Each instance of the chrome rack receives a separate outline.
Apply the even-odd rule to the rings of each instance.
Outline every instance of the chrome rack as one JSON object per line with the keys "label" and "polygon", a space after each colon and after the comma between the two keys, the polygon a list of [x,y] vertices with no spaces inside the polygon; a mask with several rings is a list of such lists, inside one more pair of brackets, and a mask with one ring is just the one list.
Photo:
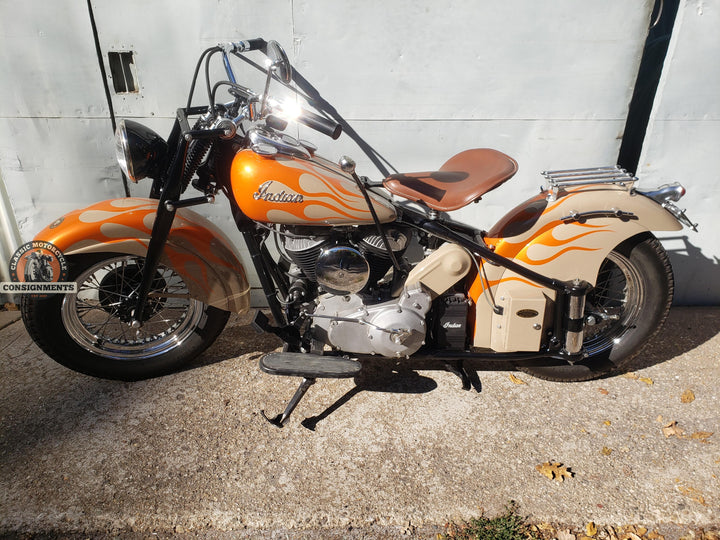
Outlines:
{"label": "chrome rack", "polygon": [[560,187],[600,184],[615,184],[623,186],[636,182],[637,178],[626,170],[616,166],[547,171],[543,171],[542,174],[547,181],[548,200],[556,200]]}

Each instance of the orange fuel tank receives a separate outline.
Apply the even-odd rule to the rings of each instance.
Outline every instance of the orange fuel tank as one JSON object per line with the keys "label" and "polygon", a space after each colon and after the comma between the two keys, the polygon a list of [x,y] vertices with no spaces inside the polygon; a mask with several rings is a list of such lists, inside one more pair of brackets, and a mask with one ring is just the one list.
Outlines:
{"label": "orange fuel tank", "polygon": [[[232,162],[231,179],[233,194],[239,207],[246,216],[256,221],[272,223],[300,225],[355,225],[373,223],[372,215],[363,196],[352,177],[343,172],[336,164],[315,156],[309,160],[280,155],[264,156],[247,149],[237,153]],[[395,210],[390,203],[371,193],[369,193],[380,222],[392,222],[396,217]]]}

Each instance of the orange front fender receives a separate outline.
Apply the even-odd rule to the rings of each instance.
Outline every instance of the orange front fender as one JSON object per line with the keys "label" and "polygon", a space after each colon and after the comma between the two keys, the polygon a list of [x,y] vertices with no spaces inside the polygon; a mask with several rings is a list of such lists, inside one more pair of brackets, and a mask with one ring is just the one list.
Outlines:
{"label": "orange front fender", "polygon": [[[249,310],[250,289],[244,268],[235,249],[222,231],[203,216],[186,208],[178,209],[160,261],[176,271],[185,281],[192,297],[218,308],[239,313]],[[73,211],[58,219],[39,233],[34,239],[50,242],[56,246],[67,256],[91,253],[121,253],[142,256],[146,254],[156,213],[158,200],[143,198],[123,198],[103,201],[83,209]]]}

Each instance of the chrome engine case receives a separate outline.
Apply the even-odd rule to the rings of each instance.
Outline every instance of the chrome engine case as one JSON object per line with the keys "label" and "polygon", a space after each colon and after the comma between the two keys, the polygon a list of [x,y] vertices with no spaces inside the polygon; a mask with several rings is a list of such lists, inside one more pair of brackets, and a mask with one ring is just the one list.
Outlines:
{"label": "chrome engine case", "polygon": [[425,340],[427,326],[424,318],[432,305],[432,298],[419,282],[405,289],[397,299],[378,304],[366,305],[361,297],[355,294],[342,296],[326,294],[319,297],[317,306],[312,316],[312,330],[314,338],[342,351],[361,354],[376,354],[388,357],[399,357],[411,355],[421,347]]}

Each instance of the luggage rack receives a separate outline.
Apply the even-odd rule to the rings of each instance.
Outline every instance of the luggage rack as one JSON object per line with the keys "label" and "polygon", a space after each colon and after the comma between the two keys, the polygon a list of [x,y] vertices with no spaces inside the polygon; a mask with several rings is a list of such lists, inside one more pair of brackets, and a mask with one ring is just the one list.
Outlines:
{"label": "luggage rack", "polygon": [[600,184],[615,184],[623,186],[636,182],[637,178],[626,170],[616,166],[607,166],[605,167],[586,168],[549,171],[543,171],[542,174],[547,181],[548,189],[548,200],[556,200],[560,187]]}

